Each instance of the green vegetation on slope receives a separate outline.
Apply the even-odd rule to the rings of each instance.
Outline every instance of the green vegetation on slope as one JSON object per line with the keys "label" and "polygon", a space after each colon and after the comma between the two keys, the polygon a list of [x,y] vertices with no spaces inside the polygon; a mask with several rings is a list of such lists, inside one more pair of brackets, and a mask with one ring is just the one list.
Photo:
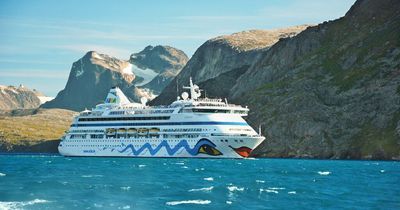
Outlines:
{"label": "green vegetation on slope", "polygon": [[59,139],[69,127],[71,123],[73,116],[77,113],[72,111],[59,109],[38,109],[35,113],[31,115],[19,116],[4,116],[0,117],[0,140],[3,144],[16,145],[33,145],[45,141]]}

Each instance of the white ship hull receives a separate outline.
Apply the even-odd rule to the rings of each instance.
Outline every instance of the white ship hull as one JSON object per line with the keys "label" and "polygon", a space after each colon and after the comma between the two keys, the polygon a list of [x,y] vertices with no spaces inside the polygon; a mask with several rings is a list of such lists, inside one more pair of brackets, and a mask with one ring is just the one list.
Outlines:
{"label": "white ship hull", "polygon": [[240,138],[224,137],[206,137],[208,138],[188,139],[178,139],[164,140],[154,139],[149,141],[141,139],[112,139],[96,140],[101,142],[88,144],[86,140],[81,143],[77,143],[68,145],[68,143],[60,144],[58,148],[61,155],[66,156],[82,156],[105,157],[122,157],[171,158],[175,157],[186,158],[244,158],[248,156],[245,151],[237,151],[237,149],[247,150],[244,148],[249,148],[250,152],[261,143],[265,139],[262,137]]}

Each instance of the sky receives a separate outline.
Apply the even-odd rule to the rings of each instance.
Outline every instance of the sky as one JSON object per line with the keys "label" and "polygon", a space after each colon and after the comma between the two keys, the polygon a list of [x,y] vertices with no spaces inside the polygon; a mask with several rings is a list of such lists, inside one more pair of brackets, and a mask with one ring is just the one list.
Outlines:
{"label": "sky", "polygon": [[121,0],[116,1],[102,0],[69,0],[65,1],[43,0],[0,0],[0,85],[12,85],[17,86],[21,84],[29,88],[38,90],[49,96],[54,96],[65,87],[72,64],[79,59],[88,51],[93,50],[119,58],[127,60],[132,53],[138,52],[149,45],[168,45],[182,50],[190,57],[202,43],[213,37],[253,29],[272,29],[304,24],[316,24],[342,17],[356,0],[203,0],[199,1],[177,0],[162,1],[158,0],[149,1]]}

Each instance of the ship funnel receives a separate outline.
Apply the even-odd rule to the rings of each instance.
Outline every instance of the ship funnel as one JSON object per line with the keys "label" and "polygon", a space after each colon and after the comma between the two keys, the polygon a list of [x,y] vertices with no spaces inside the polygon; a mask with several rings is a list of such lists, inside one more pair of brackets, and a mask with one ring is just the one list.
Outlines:
{"label": "ship funnel", "polygon": [[111,88],[105,100],[105,104],[111,104],[122,105],[131,103],[129,100],[118,87],[114,87],[112,88]]}

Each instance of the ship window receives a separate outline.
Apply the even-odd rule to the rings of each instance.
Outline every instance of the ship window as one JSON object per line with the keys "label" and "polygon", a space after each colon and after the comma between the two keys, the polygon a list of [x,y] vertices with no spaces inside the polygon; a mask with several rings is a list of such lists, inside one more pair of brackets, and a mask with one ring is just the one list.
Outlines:
{"label": "ship window", "polygon": [[214,109],[199,109],[195,108],[191,110],[194,112],[201,113],[230,113],[230,110],[226,110]]}
{"label": "ship window", "polygon": [[148,120],[169,120],[170,118],[170,116],[153,116],[151,117],[120,117],[116,118],[116,117],[111,118],[107,117],[99,118],[81,118],[77,120],[79,121],[125,121],[129,120],[131,121]]}

